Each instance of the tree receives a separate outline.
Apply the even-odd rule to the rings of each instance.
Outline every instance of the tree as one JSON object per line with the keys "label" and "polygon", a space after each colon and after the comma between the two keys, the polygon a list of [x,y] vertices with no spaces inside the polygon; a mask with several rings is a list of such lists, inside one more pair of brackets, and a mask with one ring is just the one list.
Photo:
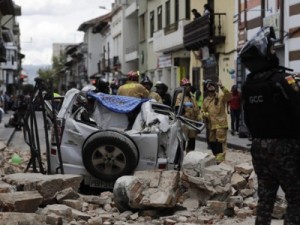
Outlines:
{"label": "tree", "polygon": [[52,67],[44,68],[40,68],[37,72],[40,78],[44,79],[45,80],[49,80],[51,79],[53,83],[53,87],[54,89],[58,89],[59,77],[60,72],[64,67],[66,60],[66,58],[64,54],[62,53],[57,57],[54,56],[52,59]]}
{"label": "tree", "polygon": [[54,74],[53,70],[53,68],[52,70],[49,66],[48,68],[39,68],[37,72],[40,78],[45,79],[43,80],[48,80],[48,79],[52,78],[53,72]]}
{"label": "tree", "polygon": [[59,86],[59,76],[61,76],[61,72],[65,66],[66,60],[66,55],[61,52],[59,56],[58,57],[54,56],[52,59],[52,67],[53,73],[52,77],[53,81],[53,85],[55,89],[59,89],[58,84]]}

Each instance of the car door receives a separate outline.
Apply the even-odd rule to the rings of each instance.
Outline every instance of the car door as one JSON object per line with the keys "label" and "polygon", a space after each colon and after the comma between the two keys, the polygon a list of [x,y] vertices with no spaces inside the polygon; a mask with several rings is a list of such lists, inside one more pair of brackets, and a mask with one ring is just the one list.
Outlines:
{"label": "car door", "polygon": [[[174,155],[174,152],[176,152],[175,158],[174,159],[174,163],[179,165],[179,168],[183,159],[183,152],[185,148],[185,145],[188,139],[184,134],[181,129],[183,125],[185,125],[192,129],[196,130],[200,134],[205,127],[205,124],[202,122],[189,119],[183,116],[183,106],[185,94],[185,88],[183,87],[179,87],[175,89],[172,100],[171,106],[173,109],[175,113],[176,121],[176,126],[173,127],[173,132],[175,133],[176,132],[178,143],[179,141],[179,148],[175,149],[173,148],[169,155]],[[177,96],[182,93],[182,98],[181,102],[178,107],[175,107]],[[175,143],[175,140],[171,140],[170,139],[171,143]],[[171,135],[171,137],[173,136],[175,135]]]}

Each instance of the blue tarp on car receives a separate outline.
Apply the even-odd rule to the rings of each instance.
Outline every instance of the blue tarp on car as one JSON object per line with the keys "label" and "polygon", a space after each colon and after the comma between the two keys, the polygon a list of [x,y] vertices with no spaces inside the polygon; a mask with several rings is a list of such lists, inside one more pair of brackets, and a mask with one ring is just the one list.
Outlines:
{"label": "blue tarp on car", "polygon": [[92,92],[88,92],[88,96],[93,98],[101,104],[110,110],[117,113],[129,113],[131,112],[138,107],[143,103],[150,100],[151,99],[145,98],[147,99],[142,99],[133,97],[116,95],[112,95],[101,93],[102,92],[96,93]]}

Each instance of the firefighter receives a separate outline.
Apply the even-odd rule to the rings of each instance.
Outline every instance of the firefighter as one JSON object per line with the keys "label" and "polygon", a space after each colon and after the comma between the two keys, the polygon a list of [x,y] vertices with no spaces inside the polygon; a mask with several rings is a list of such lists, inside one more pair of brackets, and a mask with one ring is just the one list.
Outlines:
{"label": "firefighter", "polygon": [[160,96],[162,99],[162,103],[166,105],[171,106],[172,100],[171,95],[167,92],[168,90],[168,86],[164,83],[163,83],[160,81],[155,85],[156,91]]}
{"label": "firefighter", "polygon": [[[132,97],[141,98],[148,98],[149,94],[149,92],[144,86],[139,83],[138,84],[139,77],[138,73],[134,71],[130,71],[127,75],[128,79],[126,83],[118,88],[118,95],[128,96]],[[128,118],[128,123],[127,130],[133,129],[132,128],[132,127],[137,116],[140,110],[140,107],[136,107],[132,112],[130,112],[127,114]]]}
{"label": "firefighter", "polygon": [[[202,118],[206,121],[206,125],[208,130],[208,137],[209,145],[213,153],[216,157],[217,162],[219,163],[225,160],[226,148],[227,136],[228,124],[226,111],[226,107],[227,103],[232,97],[231,93],[223,86],[221,82],[218,83],[208,82],[206,86],[207,95],[203,102],[202,109]],[[216,91],[217,86],[218,88],[219,86],[223,93],[222,95],[218,95]]]}
{"label": "firefighter", "polygon": [[149,92],[144,86],[139,83],[138,84],[139,77],[138,73],[134,71],[130,71],[127,75],[128,79],[126,83],[118,88],[118,95],[129,96],[139,98],[148,98],[149,94]]}
{"label": "firefighter", "polygon": [[[185,117],[192,120],[198,120],[200,111],[196,101],[194,97],[191,92],[191,82],[187,79],[185,78],[181,80],[180,85],[180,86],[185,88],[185,94],[183,102],[183,110],[182,112],[184,117]],[[195,149],[195,142],[197,134],[197,131],[193,129],[188,128],[186,125],[183,125],[183,131],[187,137],[188,138],[188,142],[186,148],[186,153]],[[180,93],[177,96],[175,104],[175,110],[178,110],[182,101],[183,95],[184,94]]]}
{"label": "firefighter", "polygon": [[152,86],[153,88],[153,83],[149,78],[148,76],[145,76],[141,81],[140,83],[149,91],[149,95],[148,98],[156,100],[158,103],[162,103],[162,99],[158,93],[151,91]]}

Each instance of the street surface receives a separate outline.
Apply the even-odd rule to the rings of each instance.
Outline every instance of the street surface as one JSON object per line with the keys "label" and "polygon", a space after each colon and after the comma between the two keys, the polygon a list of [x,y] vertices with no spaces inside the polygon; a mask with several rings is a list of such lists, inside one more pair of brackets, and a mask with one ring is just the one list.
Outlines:
{"label": "street surface", "polygon": [[[226,156],[226,160],[232,162],[230,163],[236,164],[247,161],[250,162],[251,158],[249,151],[232,151],[232,149],[228,149],[228,152]],[[15,131],[15,132],[9,146],[11,148],[22,151],[30,151],[30,147],[26,144],[24,140],[23,131]],[[2,123],[0,125],[0,140],[6,143],[13,132],[15,128],[4,128],[4,124],[8,122],[9,118],[13,113],[13,111],[9,111],[8,114],[3,115]],[[38,126],[38,130],[40,138],[41,150],[42,152],[46,151],[45,142],[45,135],[43,123],[42,113],[38,111],[36,113]],[[208,153],[212,152],[207,148],[207,143],[201,141],[196,141],[196,150]],[[250,225],[254,224],[254,217],[243,220],[241,224],[246,225]],[[283,225],[283,220],[273,220],[271,225]],[[225,224],[223,220],[223,225],[230,225],[234,222],[228,219]],[[279,190],[278,194],[283,195],[282,190]],[[236,138],[229,135],[228,136],[229,139]],[[237,224],[235,220],[235,224]]]}
{"label": "street surface", "polygon": [[[19,131],[15,131],[9,145],[9,147],[22,151],[30,151],[30,147],[28,146],[24,140],[23,130]],[[5,142],[6,143],[12,134],[14,130],[15,129],[11,127],[7,128],[5,127],[5,123],[8,123],[9,118],[14,112],[9,110],[8,114],[4,114],[3,117],[2,122],[0,125],[0,140]],[[38,127],[38,131],[40,139],[41,150],[44,151],[46,150],[45,139],[45,133],[43,123],[42,112],[38,111],[36,114]]]}

